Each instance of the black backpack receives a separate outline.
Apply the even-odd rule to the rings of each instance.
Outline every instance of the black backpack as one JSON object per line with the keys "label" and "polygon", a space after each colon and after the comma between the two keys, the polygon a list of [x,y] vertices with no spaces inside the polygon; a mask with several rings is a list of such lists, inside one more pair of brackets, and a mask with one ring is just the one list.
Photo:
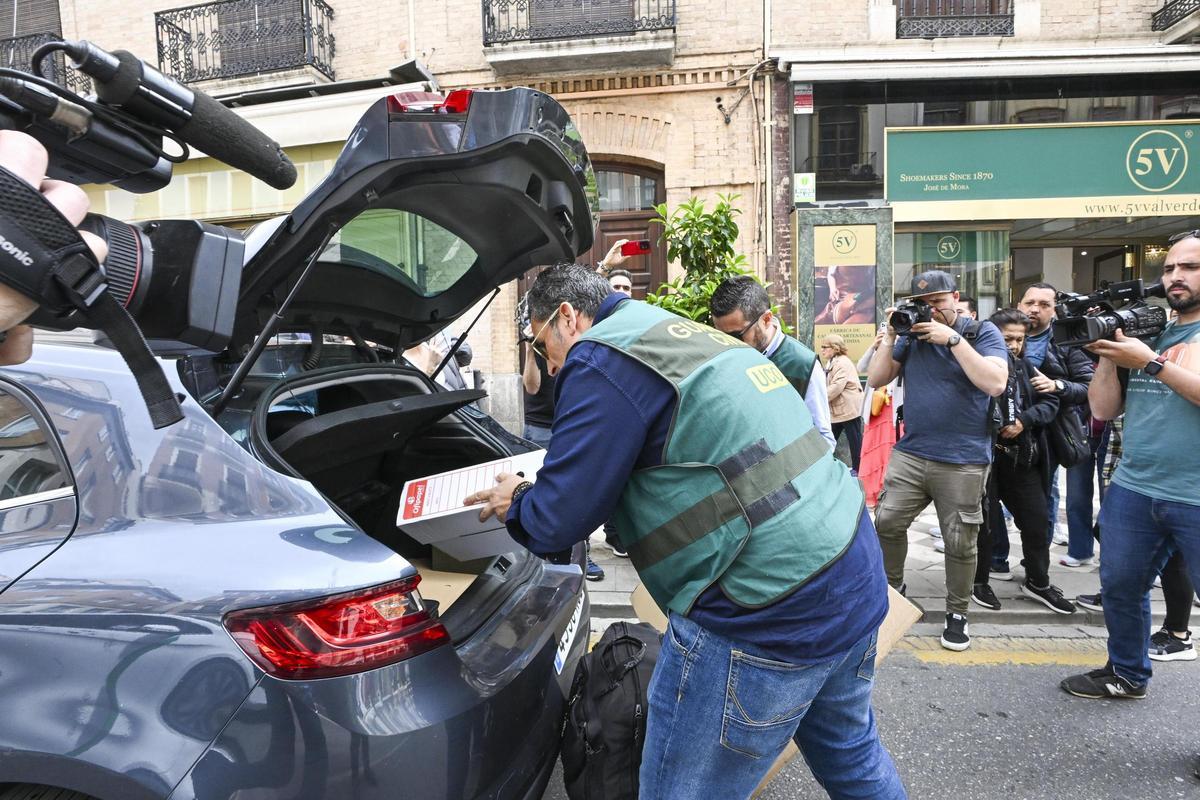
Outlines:
{"label": "black backpack", "polygon": [[570,800],[637,800],[639,788],[639,771],[646,728],[647,692],[653,670],[661,649],[661,635],[648,624],[617,622],[610,625],[592,651],[579,660],[572,685],[561,748],[564,783]]}

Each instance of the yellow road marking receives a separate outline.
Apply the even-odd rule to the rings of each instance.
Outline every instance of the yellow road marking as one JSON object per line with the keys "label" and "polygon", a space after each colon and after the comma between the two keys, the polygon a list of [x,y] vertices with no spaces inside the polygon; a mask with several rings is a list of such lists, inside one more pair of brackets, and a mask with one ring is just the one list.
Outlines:
{"label": "yellow road marking", "polygon": [[968,651],[956,652],[942,648],[938,637],[919,637],[909,636],[897,643],[896,651],[913,656],[925,663],[953,665],[994,665],[1011,664],[1034,665],[1057,665],[1083,667],[1102,667],[1107,659],[1106,640],[1097,638],[1061,639],[1024,637],[998,638],[974,638]]}

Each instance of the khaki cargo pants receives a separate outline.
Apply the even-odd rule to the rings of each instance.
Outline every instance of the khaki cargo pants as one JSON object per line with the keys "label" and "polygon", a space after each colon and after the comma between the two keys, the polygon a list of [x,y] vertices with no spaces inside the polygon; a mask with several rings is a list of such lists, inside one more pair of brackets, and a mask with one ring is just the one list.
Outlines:
{"label": "khaki cargo pants", "polygon": [[946,606],[948,611],[966,614],[975,576],[978,528],[983,522],[982,502],[989,466],[952,464],[934,461],[893,449],[876,509],[875,523],[882,549],[885,568],[889,584],[897,589],[904,580],[904,569],[908,546],[908,528],[932,500],[935,506],[945,546]]}

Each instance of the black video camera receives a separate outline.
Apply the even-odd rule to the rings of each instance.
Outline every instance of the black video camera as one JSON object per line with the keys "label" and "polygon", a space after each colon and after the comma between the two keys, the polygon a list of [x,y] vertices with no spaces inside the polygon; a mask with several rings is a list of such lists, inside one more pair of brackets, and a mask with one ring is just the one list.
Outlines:
{"label": "black video camera", "polygon": [[1118,329],[1130,338],[1149,338],[1161,333],[1168,321],[1166,312],[1163,308],[1145,303],[1145,297],[1165,298],[1165,290],[1161,282],[1144,287],[1142,279],[1118,283],[1102,282],[1098,291],[1085,295],[1060,291],[1056,297],[1056,318],[1052,323],[1052,341],[1061,346],[1074,346],[1087,344],[1102,339],[1111,339]]}
{"label": "black video camera", "polygon": [[[244,251],[241,234],[195,221],[161,221],[135,226],[92,214],[82,227],[106,240],[110,252],[101,266],[74,228],[43,195],[7,170],[0,172],[0,234],[10,245],[12,260],[0,274],[1,281],[39,304],[27,322],[37,327],[61,330],[83,327],[101,331],[122,356],[135,377],[156,429],[182,419],[180,405],[144,337],[159,340],[158,352],[221,351],[232,338]],[[29,72],[0,67],[0,128],[24,132],[41,143],[49,154],[47,177],[77,184],[106,183],[134,192],[152,192],[169,184],[174,164],[189,158],[189,144],[282,190],[292,186],[297,173],[280,146],[216,101],[169,78],[126,51],[108,52],[87,41],[51,40],[33,52]],[[96,97],[81,97],[45,77],[46,60],[64,52],[75,69],[93,79]],[[177,154],[163,149],[167,138],[177,144]]]}
{"label": "black video camera", "polygon": [[898,336],[910,336],[912,325],[932,321],[932,306],[920,298],[912,298],[898,305],[892,312],[889,318],[889,323]]}
{"label": "black video camera", "polygon": [[[26,132],[45,146],[50,156],[47,176],[77,184],[106,183],[136,193],[155,192],[170,183],[173,166],[189,157],[189,143],[229,165],[243,169],[280,190],[292,186],[297,173],[280,146],[216,101],[169,78],[126,51],[110,53],[89,42],[51,41],[38,48],[31,57],[31,73],[0,68],[0,128]],[[243,264],[243,241],[237,231],[190,220],[165,220],[134,225],[91,214],[81,227],[102,237],[110,250],[102,269],[109,293],[127,310],[158,353],[223,350],[232,334],[235,301]],[[83,98],[41,76],[46,61],[62,50],[76,69],[93,80],[97,97]],[[80,309],[54,310],[41,308],[31,316],[28,323],[55,331],[91,326]],[[174,140],[180,153],[172,154],[163,150],[164,139]]]}

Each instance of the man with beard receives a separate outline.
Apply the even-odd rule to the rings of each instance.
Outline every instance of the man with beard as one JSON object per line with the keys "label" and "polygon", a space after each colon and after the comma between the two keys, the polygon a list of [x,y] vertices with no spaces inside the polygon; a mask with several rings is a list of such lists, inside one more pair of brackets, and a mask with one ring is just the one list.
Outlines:
{"label": "man with beard", "polygon": [[1195,476],[1200,466],[1200,229],[1174,236],[1162,269],[1168,304],[1179,314],[1151,344],[1116,332],[1113,340],[1100,340],[1087,347],[1101,357],[1087,395],[1094,417],[1111,420],[1124,411],[1123,454],[1099,512],[1104,551],[1100,569],[1105,621],[1108,632],[1108,662],[1103,668],[1065,679],[1060,686],[1071,695],[1088,698],[1144,698],[1152,672],[1146,646],[1152,630],[1148,590],[1173,551],[1182,553],[1194,585],[1200,581],[1200,501]]}
{"label": "man with beard", "polygon": [[[1061,347],[1053,342],[1051,324],[1055,317],[1056,288],[1048,283],[1035,283],[1025,290],[1018,307],[1032,322],[1026,344],[1025,362],[1033,369],[1032,380],[1035,390],[1043,394],[1053,394],[1059,398],[1059,413],[1079,413],[1086,422],[1090,415],[1086,406],[1088,385],[1093,371],[1092,361],[1082,349],[1077,347]],[[1074,520],[1068,527],[1072,531],[1067,558],[1060,562],[1065,566],[1085,566],[1091,563],[1093,548],[1091,520],[1093,478],[1099,441],[1097,437],[1092,440],[1092,458],[1068,468],[1067,487],[1068,516]],[[1068,537],[1058,533],[1056,528],[1059,499],[1057,463],[1051,463],[1047,496],[1048,500],[1049,535],[1054,544],[1068,544]],[[1006,562],[1000,568],[999,578],[1008,579]]]}

